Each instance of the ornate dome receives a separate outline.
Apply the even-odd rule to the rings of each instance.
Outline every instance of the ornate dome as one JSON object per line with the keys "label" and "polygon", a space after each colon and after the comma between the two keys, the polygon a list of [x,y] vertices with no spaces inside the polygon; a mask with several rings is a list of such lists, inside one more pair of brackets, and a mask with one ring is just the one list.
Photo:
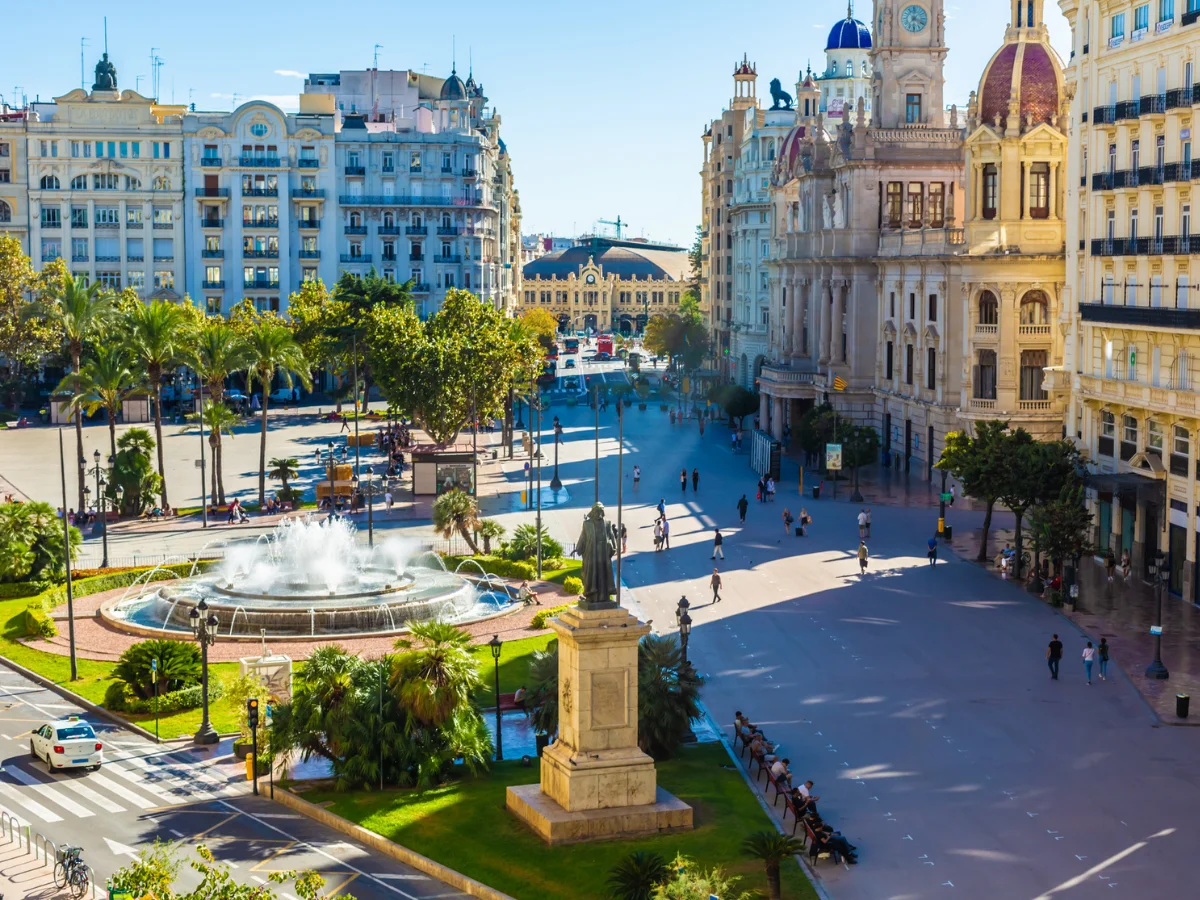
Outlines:
{"label": "ornate dome", "polygon": [[832,27],[827,41],[826,52],[835,50],[850,49],[870,49],[872,45],[870,32],[866,24],[852,17],[848,9],[846,18],[838,22]]}
{"label": "ornate dome", "polygon": [[1021,124],[1031,115],[1034,124],[1047,123],[1059,112],[1062,95],[1062,65],[1056,53],[1049,46],[1038,41],[1015,41],[1006,44],[997,51],[985,69],[980,84],[978,104],[978,115],[981,124],[994,125],[998,114],[1003,125],[1008,115],[1010,97],[1015,93],[1019,99]]}
{"label": "ornate dome", "polygon": [[443,83],[440,94],[440,99],[444,101],[454,101],[467,99],[467,90],[463,81],[457,76],[456,71],[452,70],[451,76]]}

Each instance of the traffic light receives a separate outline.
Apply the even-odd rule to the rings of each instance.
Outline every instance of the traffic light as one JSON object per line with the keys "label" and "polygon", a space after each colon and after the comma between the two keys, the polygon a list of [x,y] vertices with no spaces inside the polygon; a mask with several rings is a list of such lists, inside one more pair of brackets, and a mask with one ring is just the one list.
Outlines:
{"label": "traffic light", "polygon": [[247,708],[248,726],[252,731],[256,730],[259,719],[259,702],[257,698],[251,698],[247,700]]}

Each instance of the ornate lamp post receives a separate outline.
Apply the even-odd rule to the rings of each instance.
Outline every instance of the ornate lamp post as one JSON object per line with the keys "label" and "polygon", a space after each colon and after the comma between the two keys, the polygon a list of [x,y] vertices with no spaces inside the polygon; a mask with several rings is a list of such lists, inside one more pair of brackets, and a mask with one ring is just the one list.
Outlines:
{"label": "ornate lamp post", "polygon": [[495,710],[496,750],[496,761],[503,760],[501,717],[500,704],[499,660],[503,642],[494,634],[492,638],[488,643],[494,660],[496,706]]}
{"label": "ornate lamp post", "polygon": [[676,614],[677,626],[681,621],[682,617],[688,610],[690,604],[686,596],[681,596],[676,609]]}
{"label": "ornate lamp post", "polygon": [[[102,558],[101,568],[107,568],[109,564],[108,554],[106,520],[105,509],[105,499],[103,488],[107,486],[107,480],[103,477],[105,472],[101,465],[102,453],[97,449],[93,453],[94,466],[85,473],[94,476],[96,486],[95,491],[96,503],[102,540]],[[85,495],[91,493],[85,486]]]}
{"label": "ornate lamp post", "polygon": [[1158,629],[1155,635],[1155,658],[1145,672],[1146,677],[1158,680],[1166,680],[1170,675],[1161,658],[1162,618],[1163,595],[1165,584],[1163,573],[1166,563],[1166,556],[1160,549],[1156,554],[1155,562],[1150,565],[1150,573],[1152,577],[1156,596],[1156,616],[1155,623]]}
{"label": "ornate lamp post", "polygon": [[191,610],[189,617],[194,637],[200,643],[202,659],[202,723],[194,738],[194,743],[204,745],[219,743],[219,735],[210,722],[209,713],[209,692],[208,647],[215,643],[219,621],[215,614],[209,613],[206,601],[202,599],[198,605]]}
{"label": "ornate lamp post", "polygon": [[559,477],[558,466],[558,449],[561,442],[562,427],[556,415],[553,422],[554,432],[554,445],[555,451],[554,472],[550,484],[551,490],[556,494],[562,487],[562,483]]}
{"label": "ornate lamp post", "polygon": [[681,646],[683,658],[683,665],[685,668],[690,665],[687,654],[692,621],[690,616],[685,609],[681,615],[679,621],[679,626]]}
{"label": "ornate lamp post", "polygon": [[[374,472],[373,467],[369,466],[364,469],[366,476],[367,505],[368,521],[368,543],[369,547],[373,547],[373,511],[372,507],[373,491],[373,476]],[[356,473],[351,479],[353,483],[356,494],[360,485],[359,477]]]}

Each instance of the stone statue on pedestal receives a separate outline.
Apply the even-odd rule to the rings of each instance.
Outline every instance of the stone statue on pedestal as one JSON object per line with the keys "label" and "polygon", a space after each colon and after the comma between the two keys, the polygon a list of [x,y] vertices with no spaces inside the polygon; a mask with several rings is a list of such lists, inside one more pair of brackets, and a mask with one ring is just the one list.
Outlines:
{"label": "stone statue on pedestal", "polygon": [[612,561],[619,547],[619,541],[615,525],[606,521],[602,504],[596,502],[585,518],[582,530],[576,545],[576,550],[581,559],[583,591],[579,605],[581,609],[595,610],[616,608],[621,604],[613,597],[617,592]]}

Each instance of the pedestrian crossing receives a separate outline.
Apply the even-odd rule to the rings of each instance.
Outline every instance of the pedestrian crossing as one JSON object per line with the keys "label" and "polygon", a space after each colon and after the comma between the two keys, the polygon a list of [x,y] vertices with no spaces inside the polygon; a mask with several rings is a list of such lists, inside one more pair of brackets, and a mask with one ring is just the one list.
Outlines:
{"label": "pedestrian crossing", "polygon": [[206,771],[206,766],[146,747],[138,751],[113,748],[109,745],[102,768],[94,773],[81,770],[50,774],[42,762],[28,758],[6,762],[0,769],[0,806],[35,825],[61,822],[65,819],[86,819],[105,813],[139,812],[239,795],[242,789],[235,783],[226,782]]}

